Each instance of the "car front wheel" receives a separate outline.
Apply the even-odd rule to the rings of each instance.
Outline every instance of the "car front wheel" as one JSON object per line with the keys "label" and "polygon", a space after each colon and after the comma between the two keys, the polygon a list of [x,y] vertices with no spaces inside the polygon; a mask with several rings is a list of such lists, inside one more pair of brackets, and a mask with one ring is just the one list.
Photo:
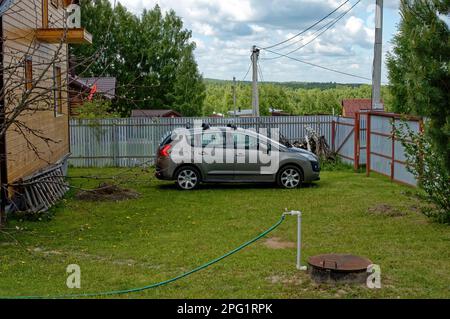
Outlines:
{"label": "car front wheel", "polygon": [[283,168],[279,171],[278,178],[278,184],[283,187],[287,189],[293,189],[299,187],[301,184],[303,179],[303,175],[300,169],[295,166],[287,166]]}
{"label": "car front wheel", "polygon": [[200,181],[200,177],[198,173],[195,169],[188,167],[180,169],[177,173],[176,178],[177,187],[183,190],[190,190],[195,189],[198,185]]}

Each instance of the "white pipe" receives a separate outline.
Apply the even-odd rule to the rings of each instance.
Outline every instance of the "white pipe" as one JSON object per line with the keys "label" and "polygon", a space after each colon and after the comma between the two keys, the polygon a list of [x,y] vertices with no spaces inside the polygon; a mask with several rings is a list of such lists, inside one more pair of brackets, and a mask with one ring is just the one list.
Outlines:
{"label": "white pipe", "polygon": [[297,216],[298,225],[297,226],[297,257],[296,266],[298,270],[302,270],[303,271],[307,270],[307,267],[301,265],[301,219],[302,213],[299,211],[290,211],[292,212],[287,212],[283,214],[286,215]]}

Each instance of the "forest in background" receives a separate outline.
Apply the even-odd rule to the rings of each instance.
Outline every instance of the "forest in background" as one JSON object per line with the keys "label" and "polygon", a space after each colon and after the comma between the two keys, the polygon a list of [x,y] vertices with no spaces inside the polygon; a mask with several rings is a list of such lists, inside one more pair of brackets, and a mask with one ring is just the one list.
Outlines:
{"label": "forest in background", "polygon": [[[321,114],[342,114],[341,100],[345,99],[358,98],[371,98],[371,85],[358,84],[318,83],[289,82],[283,83],[269,82],[271,83],[259,83],[260,105],[260,111],[261,115],[269,115],[269,108],[280,109],[292,115]],[[203,104],[202,115],[207,116],[215,112],[225,114],[229,111],[234,110],[233,101],[233,85],[232,81],[205,79],[206,89],[206,97]],[[238,82],[236,90],[237,109],[251,109],[251,82]],[[386,109],[390,109],[391,94],[388,87],[382,87],[382,97],[385,103]]]}

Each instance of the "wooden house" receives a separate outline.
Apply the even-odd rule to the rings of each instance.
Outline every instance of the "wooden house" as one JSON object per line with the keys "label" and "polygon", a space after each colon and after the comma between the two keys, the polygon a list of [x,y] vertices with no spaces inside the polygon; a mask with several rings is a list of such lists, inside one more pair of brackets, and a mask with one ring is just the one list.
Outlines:
{"label": "wooden house", "polygon": [[131,117],[134,118],[139,118],[143,117],[152,118],[160,118],[162,117],[167,118],[171,118],[182,117],[182,115],[178,112],[174,110],[168,109],[134,109],[136,110],[132,110]]}
{"label": "wooden house", "polygon": [[[356,114],[356,113],[363,112],[367,112],[371,110],[372,110],[372,100],[370,99],[345,99],[341,101],[342,109],[342,115],[345,117],[355,118]],[[383,107],[383,111],[384,109],[384,103],[382,101]]]}
{"label": "wooden house", "polygon": [[45,210],[61,197],[61,187],[56,183],[52,185],[41,184],[42,176],[58,176],[64,173],[65,163],[70,152],[68,118],[68,44],[91,44],[92,36],[80,26],[80,8],[77,0],[0,0],[1,71],[0,76],[1,91],[0,112],[0,125],[9,124],[5,134],[1,134],[0,149],[0,176],[3,187],[1,204],[3,212],[9,198],[20,193],[15,190],[21,188],[22,204],[24,209]]}
{"label": "wooden house", "polygon": [[69,117],[77,117],[79,114],[78,108],[82,106],[84,103],[92,98],[98,98],[111,101],[116,97],[116,77],[99,77],[81,78],[69,73]]}

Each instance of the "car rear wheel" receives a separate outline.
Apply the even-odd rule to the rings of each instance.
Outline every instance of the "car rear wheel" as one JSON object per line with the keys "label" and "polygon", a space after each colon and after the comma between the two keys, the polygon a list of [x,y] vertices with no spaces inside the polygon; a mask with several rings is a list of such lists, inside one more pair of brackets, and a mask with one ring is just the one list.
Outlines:
{"label": "car rear wheel", "polygon": [[198,172],[194,169],[190,167],[186,167],[179,170],[176,175],[176,181],[178,188],[179,188],[183,190],[190,190],[195,189],[198,185],[200,181],[200,177]]}
{"label": "car rear wheel", "polygon": [[303,175],[300,169],[295,166],[286,166],[279,171],[278,178],[278,184],[283,187],[287,189],[292,189],[296,188],[300,186],[303,180]]}

